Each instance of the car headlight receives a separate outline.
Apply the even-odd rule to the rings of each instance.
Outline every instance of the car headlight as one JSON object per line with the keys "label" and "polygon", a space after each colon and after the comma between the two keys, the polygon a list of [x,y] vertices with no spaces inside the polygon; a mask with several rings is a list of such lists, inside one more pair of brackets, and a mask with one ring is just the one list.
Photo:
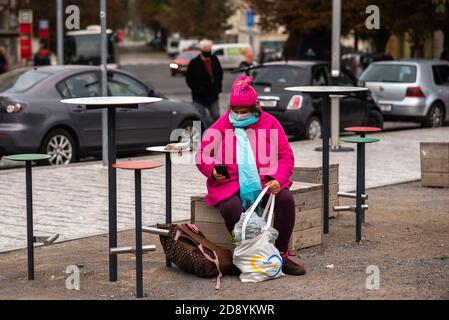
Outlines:
{"label": "car headlight", "polygon": [[6,112],[11,114],[12,113],[16,113],[20,112],[23,108],[23,105],[19,103],[10,103],[6,105]]}
{"label": "car headlight", "polygon": [[170,66],[170,68],[174,69],[178,69],[179,67],[179,65],[174,63],[171,63]]}

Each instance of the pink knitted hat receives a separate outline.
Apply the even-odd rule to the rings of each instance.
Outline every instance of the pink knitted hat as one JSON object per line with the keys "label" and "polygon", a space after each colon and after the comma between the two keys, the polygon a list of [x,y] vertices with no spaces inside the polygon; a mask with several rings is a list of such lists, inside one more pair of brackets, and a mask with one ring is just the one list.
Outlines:
{"label": "pink knitted hat", "polygon": [[251,85],[253,78],[249,76],[239,76],[235,81],[232,88],[230,98],[230,106],[255,106],[257,102],[258,98],[257,92],[255,90]]}

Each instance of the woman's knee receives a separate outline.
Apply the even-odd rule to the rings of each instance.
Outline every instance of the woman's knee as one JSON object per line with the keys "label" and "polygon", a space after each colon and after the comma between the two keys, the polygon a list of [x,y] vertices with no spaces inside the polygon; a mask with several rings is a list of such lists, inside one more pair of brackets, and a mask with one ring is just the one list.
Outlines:
{"label": "woman's knee", "polygon": [[242,206],[240,198],[237,196],[232,196],[231,198],[224,200],[218,204],[218,206],[219,210],[223,217],[229,216],[230,215],[234,215],[236,211],[240,214],[242,210]]}
{"label": "woman's knee", "polygon": [[295,203],[293,195],[289,189],[284,189],[280,191],[275,200],[276,200],[276,203],[282,204],[283,207],[288,207],[293,208],[295,207]]}
{"label": "woman's knee", "polygon": [[243,209],[241,201],[239,196],[234,196],[230,198],[223,201],[218,204],[218,208],[224,220],[227,227],[230,232],[232,231],[233,227],[239,220]]}

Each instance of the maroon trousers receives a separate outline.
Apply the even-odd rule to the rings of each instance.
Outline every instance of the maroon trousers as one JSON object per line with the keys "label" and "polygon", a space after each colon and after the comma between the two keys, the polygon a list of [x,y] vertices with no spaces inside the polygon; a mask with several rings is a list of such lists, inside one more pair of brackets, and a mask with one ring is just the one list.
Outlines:
{"label": "maroon trousers", "polygon": [[[280,252],[284,252],[288,251],[288,247],[291,235],[292,234],[295,222],[295,205],[292,193],[288,189],[284,189],[275,197],[275,206],[274,211],[275,213],[273,226],[279,233],[278,239],[276,241],[275,246]],[[233,231],[235,224],[239,221],[243,208],[238,192],[230,198],[220,202],[217,206],[224,219],[227,228],[230,234]],[[268,196],[266,195],[263,200],[263,207],[268,200]]]}

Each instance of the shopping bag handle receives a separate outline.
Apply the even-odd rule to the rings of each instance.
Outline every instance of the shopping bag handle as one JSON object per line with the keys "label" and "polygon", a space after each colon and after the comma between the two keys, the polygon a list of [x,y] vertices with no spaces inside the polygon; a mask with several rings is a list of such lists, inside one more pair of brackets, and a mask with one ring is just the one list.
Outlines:
{"label": "shopping bag handle", "polygon": [[[266,231],[272,226],[274,213],[275,201],[275,195],[273,194],[271,194],[266,207],[265,209],[266,211],[269,206],[269,213],[264,230],[265,231]],[[264,212],[264,217],[266,214],[266,212]]]}
{"label": "shopping bag handle", "polygon": [[263,197],[266,193],[268,191],[269,187],[265,187],[259,195],[255,202],[254,203],[251,207],[243,223],[242,228],[242,240],[245,240],[245,233],[246,227],[248,223],[250,218],[259,204]]}

